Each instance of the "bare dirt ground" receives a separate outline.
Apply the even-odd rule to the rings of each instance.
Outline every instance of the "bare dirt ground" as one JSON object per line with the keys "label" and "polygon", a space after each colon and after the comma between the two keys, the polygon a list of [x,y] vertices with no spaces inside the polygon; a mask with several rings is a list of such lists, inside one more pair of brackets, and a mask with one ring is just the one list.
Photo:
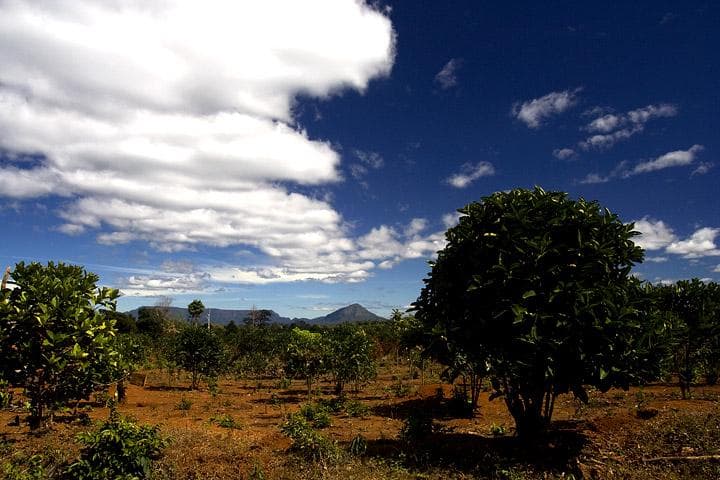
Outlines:
{"label": "bare dirt ground", "polygon": [[[718,461],[712,456],[720,454],[720,387],[696,387],[690,400],[680,400],[677,387],[660,385],[590,394],[590,403],[582,406],[569,395],[558,398],[552,430],[546,438],[523,444],[513,437],[513,423],[502,400],[489,401],[487,392],[480,398],[480,407],[474,418],[454,418],[446,409],[452,386],[413,379],[401,381],[410,388],[405,396],[394,387],[406,372],[388,368],[376,381],[348,397],[362,402],[369,410],[365,417],[352,417],[344,413],[333,414],[332,425],[322,431],[344,448],[360,433],[367,442],[367,452],[361,457],[348,457],[336,465],[320,465],[298,459],[288,452],[290,441],[278,429],[288,414],[308,401],[303,381],[293,381],[289,387],[279,385],[278,380],[246,380],[220,379],[216,390],[189,391],[187,380],[170,378],[165,372],[150,371],[145,388],[130,384],[125,402],[118,407],[119,412],[143,423],[160,424],[162,433],[173,441],[156,467],[157,478],[196,479],[281,478],[509,478],[716,478]],[[0,458],[19,457],[40,453],[62,460],[72,458],[79,449],[73,439],[78,432],[91,428],[69,414],[59,415],[51,431],[39,434],[31,433],[25,423],[15,424],[18,412],[4,411],[0,413]],[[430,437],[411,445],[398,439],[405,419],[420,412],[431,413],[438,426]],[[92,420],[108,419],[109,409],[87,401],[79,407]],[[322,382],[317,398],[332,398],[332,385]],[[235,428],[219,425],[222,419],[231,419]]]}

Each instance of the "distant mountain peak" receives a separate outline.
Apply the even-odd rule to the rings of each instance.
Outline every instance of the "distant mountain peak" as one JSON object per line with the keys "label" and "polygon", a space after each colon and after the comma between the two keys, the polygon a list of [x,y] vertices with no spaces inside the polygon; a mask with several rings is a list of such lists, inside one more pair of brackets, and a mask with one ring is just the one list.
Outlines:
{"label": "distant mountain peak", "polygon": [[313,323],[334,324],[352,322],[372,321],[385,320],[385,319],[371,312],[361,305],[357,303],[352,304],[341,308],[323,317],[319,317],[312,320]]}

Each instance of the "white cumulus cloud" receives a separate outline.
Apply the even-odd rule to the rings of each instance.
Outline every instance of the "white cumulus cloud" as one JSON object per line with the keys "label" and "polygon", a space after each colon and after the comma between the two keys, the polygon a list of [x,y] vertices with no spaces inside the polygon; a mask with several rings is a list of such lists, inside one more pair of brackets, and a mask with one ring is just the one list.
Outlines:
{"label": "white cumulus cloud", "polygon": [[653,160],[640,163],[631,170],[627,175],[633,175],[655,171],[672,167],[685,166],[693,163],[698,153],[703,150],[703,146],[695,144],[687,150],[680,150],[669,152]]}
{"label": "white cumulus cloud", "polygon": [[720,234],[720,228],[714,228],[704,227],[697,230],[687,239],[673,242],[667,247],[666,252],[681,255],[685,258],[696,258],[708,256],[720,256],[720,249],[715,241],[716,237]]}
{"label": "white cumulus cloud", "polygon": [[539,128],[544,120],[558,114],[562,113],[574,106],[577,102],[577,94],[581,89],[575,89],[549,93],[541,97],[520,103],[520,101],[513,106],[512,113],[516,118],[524,123],[530,128]]}
{"label": "white cumulus cloud", "polygon": [[642,234],[634,238],[633,241],[646,250],[658,250],[666,247],[677,240],[677,238],[672,229],[664,222],[660,220],[655,220],[645,215],[642,219],[633,221],[635,226],[634,229]]}
{"label": "white cumulus cloud", "polygon": [[468,186],[473,182],[482,177],[495,175],[494,166],[489,162],[482,161],[476,164],[467,163],[462,166],[460,172],[452,175],[446,179],[446,183],[456,188],[464,188]]}
{"label": "white cumulus cloud", "polygon": [[653,118],[671,117],[677,115],[678,110],[676,106],[669,104],[660,104],[656,105],[648,105],[644,107],[629,111],[623,114],[601,114],[583,128],[593,134],[578,144],[583,150],[595,149],[608,149],[618,142],[629,138],[643,131],[647,122]]}

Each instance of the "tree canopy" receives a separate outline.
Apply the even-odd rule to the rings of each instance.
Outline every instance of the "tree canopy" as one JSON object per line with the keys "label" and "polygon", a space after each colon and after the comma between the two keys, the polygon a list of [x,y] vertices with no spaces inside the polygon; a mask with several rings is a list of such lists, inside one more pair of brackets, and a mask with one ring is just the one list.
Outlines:
{"label": "tree canopy", "polygon": [[613,385],[626,386],[636,373],[628,366],[639,364],[634,357],[642,353],[633,347],[645,332],[639,303],[644,299],[638,281],[629,275],[632,266],[643,259],[642,249],[633,243],[633,224],[623,224],[617,216],[595,202],[569,199],[566,193],[519,189],[496,193],[462,208],[458,225],[446,231],[447,245],[438,255],[414,308],[431,340],[430,349],[443,353],[440,359],[449,364],[448,357],[458,358],[478,372],[486,372],[491,378],[495,396],[503,397],[521,435],[542,430],[551,418],[555,396],[570,391],[581,399],[587,400],[584,383],[606,389]]}
{"label": "tree canopy", "polygon": [[46,409],[69,400],[87,397],[99,384],[107,383],[118,370],[119,356],[115,346],[114,320],[102,310],[114,311],[118,290],[97,287],[98,276],[78,266],[50,262],[46,265],[19,262],[10,275],[17,287],[12,290],[4,288],[0,294],[0,366],[2,376],[13,383],[24,387],[31,404],[31,426],[36,427],[42,423]]}
{"label": "tree canopy", "polygon": [[205,311],[205,307],[201,300],[195,298],[188,306],[188,312],[190,316],[191,321],[198,323],[200,317],[203,313]]}

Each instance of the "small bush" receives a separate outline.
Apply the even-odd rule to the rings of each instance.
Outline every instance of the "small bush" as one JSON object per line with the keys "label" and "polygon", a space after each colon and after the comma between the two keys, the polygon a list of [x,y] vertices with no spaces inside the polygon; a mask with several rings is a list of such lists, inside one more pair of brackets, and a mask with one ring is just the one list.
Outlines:
{"label": "small bush", "polygon": [[184,397],[183,396],[176,406],[177,409],[180,410],[186,411],[191,409],[192,403],[191,401]]}
{"label": "small bush", "polygon": [[278,381],[277,388],[280,389],[284,390],[289,389],[292,383],[292,380],[288,378],[284,377]]}
{"label": "small bush", "polygon": [[472,402],[468,397],[466,390],[455,385],[452,398],[448,400],[447,408],[451,415],[466,418],[472,418],[474,411]]}
{"label": "small bush", "polygon": [[397,380],[399,381],[386,389],[394,395],[394,396],[399,398],[408,396],[411,391],[410,385],[402,383],[402,380]]}
{"label": "small bush", "polygon": [[5,381],[0,379],[0,409],[2,409],[10,407],[12,403],[13,394],[9,389],[9,384]]}
{"label": "small bush", "polygon": [[307,421],[311,422],[314,428],[326,428],[330,426],[332,422],[331,423],[330,410],[325,406],[318,403],[307,403],[302,406],[299,412]]}
{"label": "small bush", "polygon": [[425,412],[419,411],[409,416],[405,421],[400,433],[400,439],[405,442],[410,444],[425,440],[429,436],[434,432],[440,430],[433,420],[432,417]]}
{"label": "small bush", "polygon": [[357,400],[350,400],[345,405],[345,411],[349,417],[364,417],[368,415],[369,411],[369,407],[361,402]]}
{"label": "small bush", "polygon": [[160,436],[158,426],[140,425],[112,414],[111,418],[94,431],[78,434],[78,441],[85,446],[81,450],[80,458],[66,469],[65,478],[76,480],[102,480],[106,479],[131,480],[149,478],[152,460],[159,458],[163,448],[167,446],[168,441]]}
{"label": "small bush", "polygon": [[367,450],[368,445],[366,439],[361,435],[359,434],[354,437],[350,443],[349,448],[350,453],[355,456],[361,456],[365,454]]}
{"label": "small bush", "polygon": [[46,471],[44,458],[40,455],[33,455],[28,458],[21,458],[15,457],[0,464],[0,472],[4,480],[42,480],[48,478],[48,474]]}
{"label": "small bush", "polygon": [[262,468],[258,463],[254,463],[253,467],[250,471],[248,475],[248,479],[251,480],[266,480],[266,477],[264,472]]}
{"label": "small bush", "polygon": [[319,399],[317,403],[323,407],[330,412],[335,413],[339,413],[345,408],[346,404],[346,397],[342,396],[338,396],[328,399]]}
{"label": "small bush", "polygon": [[324,435],[314,430],[303,415],[299,413],[288,415],[287,421],[282,425],[281,429],[282,433],[289,437],[292,441],[291,449],[307,459],[324,463],[328,462],[333,463],[340,459],[341,453],[336,443],[331,440]]}
{"label": "small bush", "polygon": [[506,429],[504,425],[498,425],[493,423],[490,428],[490,434],[494,436],[501,436],[505,435],[506,431]]}
{"label": "small bush", "polygon": [[212,422],[223,428],[236,429],[240,429],[241,425],[229,414],[225,414],[221,415],[215,416],[211,418],[211,422]]}

